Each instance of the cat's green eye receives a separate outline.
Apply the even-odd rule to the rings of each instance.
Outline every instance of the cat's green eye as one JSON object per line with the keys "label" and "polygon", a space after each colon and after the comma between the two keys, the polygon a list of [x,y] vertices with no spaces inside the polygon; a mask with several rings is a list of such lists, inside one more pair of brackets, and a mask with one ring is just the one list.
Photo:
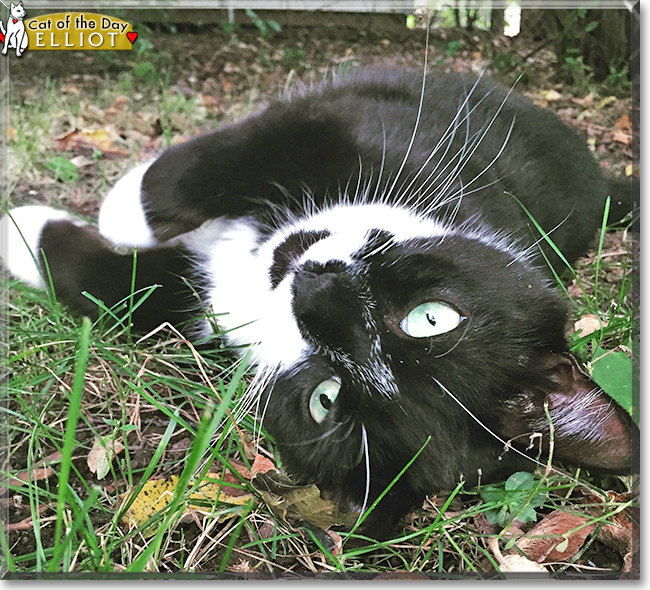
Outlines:
{"label": "cat's green eye", "polygon": [[400,328],[408,335],[415,338],[422,338],[434,336],[449,332],[457,327],[464,318],[451,306],[442,302],[428,302],[417,306],[401,321]]}
{"label": "cat's green eye", "polygon": [[341,387],[341,379],[333,375],[333,377],[322,382],[317,386],[310,397],[309,406],[309,410],[312,417],[317,423],[321,423],[325,418],[330,409],[337,397]]}

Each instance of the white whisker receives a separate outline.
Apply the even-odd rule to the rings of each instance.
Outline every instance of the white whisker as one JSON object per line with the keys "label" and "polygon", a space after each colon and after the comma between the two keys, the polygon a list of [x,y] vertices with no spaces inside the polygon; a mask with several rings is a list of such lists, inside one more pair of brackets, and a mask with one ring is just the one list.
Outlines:
{"label": "white whisker", "polygon": [[482,422],[454,395],[436,378],[432,376],[432,380],[436,382],[440,388],[466,412],[471,418],[491,435],[500,442],[509,450],[511,450],[540,466],[546,468],[546,464],[543,463],[527,455],[515,447],[495,433],[487,426]]}

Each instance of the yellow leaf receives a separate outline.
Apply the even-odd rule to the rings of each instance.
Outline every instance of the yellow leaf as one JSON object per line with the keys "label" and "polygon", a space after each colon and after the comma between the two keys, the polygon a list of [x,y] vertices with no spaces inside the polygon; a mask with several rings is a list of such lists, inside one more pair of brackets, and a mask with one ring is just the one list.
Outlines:
{"label": "yellow leaf", "polygon": [[545,93],[544,98],[548,101],[556,101],[561,99],[562,95],[554,89],[550,89]]}
{"label": "yellow leaf", "polygon": [[596,109],[599,110],[610,104],[617,101],[615,96],[609,96],[604,98],[597,104]]}
{"label": "yellow leaf", "polygon": [[178,476],[171,476],[170,478],[158,480],[151,480],[145,483],[127,511],[123,517],[123,521],[131,528],[135,528],[144,524],[158,512],[164,509],[171,501],[173,493],[178,481]]}
{"label": "yellow leaf", "polygon": [[[131,528],[141,527],[157,513],[163,510],[169,505],[178,483],[178,476],[172,476],[166,479],[150,480],[144,484],[140,491],[123,517],[123,522]],[[197,491],[189,495],[189,503],[182,515],[188,515],[192,512],[207,514],[214,512],[214,506],[218,504],[225,504],[239,506],[246,505],[252,498],[251,494],[233,495],[222,490],[232,490],[231,486],[223,486],[220,474],[209,473],[199,486]],[[220,521],[232,517],[235,513],[229,513],[219,517]],[[148,531],[145,535],[149,536],[155,533],[155,529]],[[122,495],[124,499],[127,494]]]}

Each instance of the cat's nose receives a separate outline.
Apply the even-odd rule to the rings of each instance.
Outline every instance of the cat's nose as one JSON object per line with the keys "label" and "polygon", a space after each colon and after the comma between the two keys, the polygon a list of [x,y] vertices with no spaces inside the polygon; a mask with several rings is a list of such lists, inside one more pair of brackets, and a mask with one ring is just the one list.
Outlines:
{"label": "cat's nose", "polygon": [[307,261],[295,273],[292,286],[293,294],[293,309],[298,325],[305,336],[321,346],[345,351],[354,356],[367,354],[367,336],[365,332],[365,323],[363,319],[366,315],[358,281],[349,270],[346,264],[340,261],[330,261],[326,263]]}

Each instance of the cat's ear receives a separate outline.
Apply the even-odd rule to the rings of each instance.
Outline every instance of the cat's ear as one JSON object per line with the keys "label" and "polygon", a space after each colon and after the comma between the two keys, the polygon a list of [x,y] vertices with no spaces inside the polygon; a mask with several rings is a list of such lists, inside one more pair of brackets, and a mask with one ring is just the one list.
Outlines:
{"label": "cat's ear", "polygon": [[[573,464],[618,473],[638,472],[638,454],[634,450],[638,447],[639,431],[627,412],[603,391],[580,366],[574,357],[568,354],[554,354],[547,359],[546,366],[548,385],[545,391],[537,389],[523,392],[508,404],[508,408],[503,417],[501,433],[513,442],[524,442],[523,437],[536,432],[542,433],[545,450],[548,451],[552,424],[553,428],[553,452],[555,457]],[[546,402],[548,409],[548,417],[544,406]]]}

